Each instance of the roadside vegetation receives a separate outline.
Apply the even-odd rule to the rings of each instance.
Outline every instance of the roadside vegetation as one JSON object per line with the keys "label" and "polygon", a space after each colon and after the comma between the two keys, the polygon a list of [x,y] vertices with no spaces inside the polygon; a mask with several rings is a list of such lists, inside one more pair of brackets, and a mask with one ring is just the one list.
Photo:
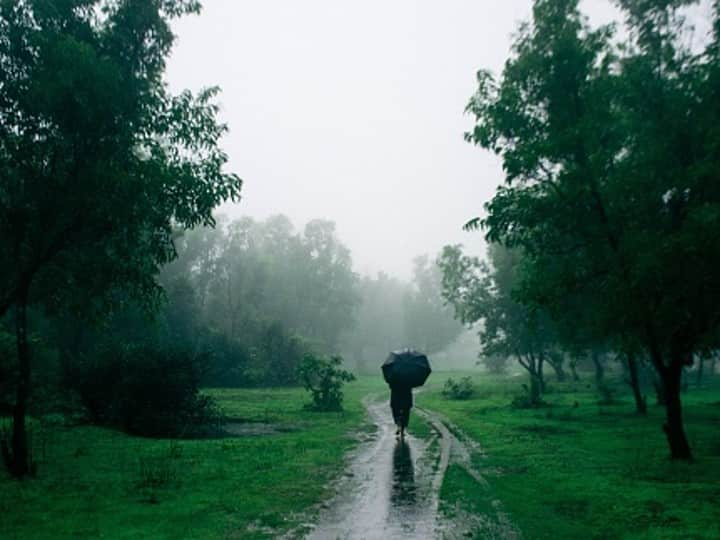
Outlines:
{"label": "roadside vegetation", "polygon": [[[685,16],[690,0],[617,0],[620,23],[593,28],[577,0],[534,0],[531,20],[520,26],[501,74],[480,70],[466,110],[475,120],[465,140],[499,156],[505,177],[481,215],[466,222],[465,229],[484,233],[488,255],[479,259],[458,244],[415,258],[410,279],[359,275],[333,221],[318,218],[296,226],[286,216],[225,218],[215,212],[220,205],[240,201],[243,181],[228,168],[218,88],[172,93],[164,72],[174,41],[172,20],[201,11],[197,0],[0,0],[0,458],[0,538],[270,538],[310,520],[366,423],[362,400],[385,389],[378,367],[389,351],[409,346],[441,359],[464,331],[479,333],[468,364],[479,356],[488,373],[435,374],[422,405],[445,416],[483,447],[473,458],[490,485],[484,487],[452,463],[442,491],[446,512],[463,510],[482,515],[498,501],[527,538],[719,538],[720,426],[720,241],[720,1],[705,2],[711,29],[697,41]],[[409,431],[427,439],[434,433],[427,421],[414,417]],[[460,223],[471,216],[443,216]]]}
{"label": "roadside vegetation", "polygon": [[156,439],[128,435],[117,430],[87,425],[66,426],[55,416],[31,422],[30,431],[39,474],[30,481],[19,483],[6,474],[0,475],[0,538],[46,539],[95,538],[272,538],[311,519],[329,493],[329,484],[343,469],[345,453],[358,441],[356,434],[364,429],[366,418],[361,400],[369,393],[385,390],[381,379],[367,378],[347,385],[343,412],[313,412],[305,406],[312,401],[303,388],[269,389],[220,389],[207,391],[226,418],[227,436],[201,440]]}
{"label": "roadside vegetation", "polygon": [[[478,483],[457,464],[450,466],[441,493],[444,511],[451,515],[460,510],[481,516],[495,516],[493,502],[500,500],[503,510],[525,538],[584,538],[711,539],[720,536],[717,514],[720,477],[720,375],[709,378],[698,389],[691,385],[682,396],[689,440],[696,450],[696,461],[689,463],[668,460],[665,437],[658,426],[664,414],[663,407],[651,403],[646,416],[635,413],[633,397],[623,383],[614,376],[606,383],[617,390],[611,403],[603,400],[592,383],[592,372],[583,372],[580,382],[549,383],[543,407],[519,408],[512,403],[521,391],[522,376],[471,375],[478,392],[468,400],[452,400],[444,396],[439,386],[422,396],[423,406],[443,414],[451,423],[480,444],[472,463],[488,482],[486,486]],[[499,524],[489,523],[490,529],[476,530],[478,538]]]}

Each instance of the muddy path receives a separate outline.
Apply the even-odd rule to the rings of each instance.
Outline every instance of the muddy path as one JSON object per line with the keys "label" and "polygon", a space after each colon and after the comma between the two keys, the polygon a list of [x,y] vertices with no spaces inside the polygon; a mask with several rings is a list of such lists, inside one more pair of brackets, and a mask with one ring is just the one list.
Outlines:
{"label": "muddy path", "polygon": [[[349,457],[347,469],[335,485],[335,496],[322,507],[318,522],[304,538],[316,540],[355,539],[428,539],[465,537],[481,523],[472,516],[457,515],[454,521],[446,519],[439,511],[439,493],[448,466],[451,462],[461,464],[480,484],[485,485],[482,475],[472,467],[470,456],[477,449],[472,441],[456,436],[457,430],[448,428],[447,422],[427,410],[415,408],[412,414],[422,416],[433,429],[431,437],[421,439],[410,434],[403,441],[397,440],[387,402],[369,398],[364,401],[370,420],[377,428]],[[515,538],[508,530],[507,538]]]}

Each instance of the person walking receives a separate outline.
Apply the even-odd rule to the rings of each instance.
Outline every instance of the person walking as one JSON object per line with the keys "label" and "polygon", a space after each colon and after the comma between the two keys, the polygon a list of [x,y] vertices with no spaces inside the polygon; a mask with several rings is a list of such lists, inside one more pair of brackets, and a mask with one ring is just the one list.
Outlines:
{"label": "person walking", "polygon": [[391,395],[390,404],[394,422],[397,427],[396,435],[404,440],[405,431],[408,426],[410,411],[413,405],[412,390],[411,385],[395,383],[390,385]]}

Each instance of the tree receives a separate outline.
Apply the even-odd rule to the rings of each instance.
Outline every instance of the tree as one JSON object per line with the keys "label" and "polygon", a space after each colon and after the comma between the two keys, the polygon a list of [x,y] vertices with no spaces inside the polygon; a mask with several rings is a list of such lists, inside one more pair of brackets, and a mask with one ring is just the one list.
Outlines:
{"label": "tree", "polygon": [[471,324],[479,323],[479,333],[483,355],[513,357],[529,374],[530,382],[528,399],[532,407],[541,404],[541,395],[545,389],[543,366],[554,349],[553,332],[549,317],[540,310],[523,305],[514,298],[515,290],[520,281],[522,256],[519,250],[509,250],[498,244],[491,244],[488,248],[489,265],[476,258],[463,255],[461,246],[445,246],[439,259],[439,265],[443,273],[443,296],[455,309],[456,317],[464,323]]}
{"label": "tree", "polygon": [[355,310],[359,300],[357,293],[358,276],[352,271],[352,258],[349,250],[338,240],[333,222],[316,219],[306,224],[301,241],[309,267],[298,287],[301,305],[306,315],[299,320],[297,326],[300,333],[308,338],[317,340],[325,350],[332,353],[337,352],[342,334],[351,327],[355,319]]}
{"label": "tree", "polygon": [[102,311],[112,306],[105,293],[121,286],[150,305],[158,298],[159,288],[154,279],[160,265],[174,258],[173,229],[213,224],[211,211],[221,200],[238,198],[241,184],[237,176],[223,172],[226,157],[217,144],[226,127],[216,121],[215,87],[193,96],[188,91],[173,97],[161,79],[173,39],[168,20],[200,9],[195,0],[69,0],[62,2],[23,0],[0,4],[0,178],[0,317],[14,306],[19,372],[13,418],[12,444],[2,449],[11,473],[19,477],[29,472],[25,415],[30,386],[31,364],[27,336],[27,305],[36,304],[55,309],[70,305]]}
{"label": "tree", "polygon": [[714,4],[715,33],[706,49],[696,53],[683,41],[684,23],[678,10],[689,1],[619,1],[631,31],[624,47],[612,46],[613,26],[591,29],[578,10],[576,0],[536,0],[532,23],[522,27],[498,83],[487,71],[478,73],[479,89],[468,105],[478,122],[468,139],[501,155],[507,180],[486,207],[488,213],[482,224],[489,240],[523,248],[527,258],[519,298],[529,305],[544,305],[554,317],[573,316],[578,311],[561,309],[567,299],[582,299],[585,310],[591,314],[592,334],[644,347],[662,383],[666,399],[666,419],[664,427],[672,459],[692,459],[683,424],[680,391],[681,374],[696,348],[716,329],[720,318],[720,246],[715,237],[720,223],[719,142],[720,5]]}
{"label": "tree", "polygon": [[[337,239],[333,222],[311,221],[302,233],[297,232],[287,216],[277,215],[260,222],[246,216],[231,222],[221,218],[216,229],[199,228],[182,235],[177,241],[179,258],[163,269],[161,280],[174,292],[186,280],[195,294],[193,300],[197,308],[196,348],[211,350],[211,368],[206,382],[216,384],[220,381],[242,386],[298,383],[297,366],[307,351],[336,351],[342,338],[353,323],[357,302],[357,277],[352,270],[349,250]],[[183,304],[182,300],[174,306],[176,310]]]}

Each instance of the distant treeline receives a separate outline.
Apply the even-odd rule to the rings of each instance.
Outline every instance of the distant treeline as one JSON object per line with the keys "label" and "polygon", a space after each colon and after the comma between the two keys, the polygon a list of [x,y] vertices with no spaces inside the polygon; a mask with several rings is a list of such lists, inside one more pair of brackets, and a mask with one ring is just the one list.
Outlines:
{"label": "distant treeline", "polygon": [[[375,373],[390,349],[411,345],[433,353],[448,345],[463,330],[441,298],[439,268],[426,257],[417,257],[411,284],[383,275],[362,278],[352,270],[351,252],[338,240],[333,222],[314,219],[298,232],[287,217],[280,215],[260,221],[245,217],[232,221],[220,217],[216,225],[176,233],[173,243],[178,256],[160,269],[157,279],[163,291],[150,307],[119,287],[106,299],[101,313],[89,320],[82,311],[56,314],[31,307],[29,314],[34,360],[33,410],[61,409],[71,413],[76,403],[96,421],[119,424],[134,432],[167,434],[182,430],[183,421],[171,427],[157,419],[149,419],[128,405],[142,396],[158,411],[168,411],[186,398],[178,398],[184,391],[192,397],[201,386],[243,387],[297,385],[301,383],[299,368],[305,354],[344,354],[351,368]],[[14,343],[8,325],[0,335],[4,349],[0,370],[9,375],[0,381],[0,400],[10,412],[17,383]],[[197,403],[187,397],[188,415]]]}

